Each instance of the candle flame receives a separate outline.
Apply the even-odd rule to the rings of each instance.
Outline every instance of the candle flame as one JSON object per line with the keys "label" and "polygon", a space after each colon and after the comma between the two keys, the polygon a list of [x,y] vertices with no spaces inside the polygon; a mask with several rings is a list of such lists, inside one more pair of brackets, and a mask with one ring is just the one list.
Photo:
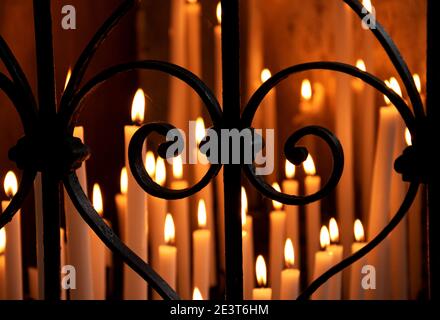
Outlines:
{"label": "candle flame", "polygon": [[219,1],[216,8],[216,15],[218,23],[219,24],[221,24],[222,16],[222,11],[221,2]]}
{"label": "candle flame", "polygon": [[286,160],[285,165],[285,172],[286,178],[291,179],[293,179],[295,175],[296,168],[295,165],[290,162],[291,161]]}
{"label": "candle flame", "polygon": [[354,223],[354,232],[355,240],[358,242],[363,242],[365,239],[364,229],[362,224],[360,220],[358,218]]}
{"label": "candle flame", "polygon": [[330,239],[332,243],[337,243],[339,240],[339,229],[335,218],[331,218],[329,222],[329,227]]}
{"label": "candle flame", "polygon": [[305,173],[310,176],[316,175],[316,169],[312,156],[309,154],[306,160],[304,161],[303,166]]}
{"label": "candle flame", "polygon": [[417,73],[413,75],[413,78],[418,92],[421,93],[422,90],[421,79],[419,75],[419,73],[418,75]]}
{"label": "candle flame", "polygon": [[131,114],[131,118],[134,124],[135,123],[140,124],[144,121],[145,107],[145,94],[143,90],[139,88],[136,92],[133,100]]}
{"label": "candle flame", "polygon": [[205,137],[206,134],[204,121],[203,118],[199,117],[196,120],[196,125],[195,129],[196,133],[195,132],[197,144],[200,144]]}
{"label": "candle flame", "polygon": [[70,67],[69,67],[66,77],[65,81],[64,90],[66,89],[69,83],[72,73],[72,71]]}
{"label": "candle flame", "polygon": [[284,250],[285,263],[287,268],[293,268],[295,260],[293,243],[292,242],[290,238],[288,238],[285,243]]}
{"label": "candle flame", "polygon": [[171,214],[169,212],[166,216],[165,220],[164,231],[164,239],[166,244],[170,245],[174,243],[175,239],[175,227],[173,218]]}
{"label": "candle flame", "polygon": [[[392,77],[388,80],[390,81],[385,80],[385,84],[396,93],[401,97],[402,97],[402,92],[399,84],[396,78],[394,77]],[[387,105],[390,105],[391,103],[388,97],[384,96],[384,99]]]}
{"label": "candle flame", "polygon": [[311,83],[309,79],[305,79],[302,81],[301,88],[301,95],[303,99],[307,101],[311,100],[312,96],[312,88]]}
{"label": "candle flame", "polygon": [[361,71],[366,72],[366,67],[365,63],[362,59],[358,59],[356,63],[356,67],[361,70]]}
{"label": "candle flame", "polygon": [[207,225],[207,217],[205,201],[202,199],[200,199],[198,205],[198,225],[201,229],[206,227]]}
{"label": "candle flame", "polygon": [[5,228],[1,228],[3,229],[0,229],[0,254],[3,254],[5,250],[6,244],[6,235]]}
{"label": "candle flame", "polygon": [[266,68],[262,70],[261,75],[261,80],[263,83],[267,81],[267,80],[271,78],[272,75],[269,69]]}
{"label": "candle flame", "polygon": [[175,179],[182,179],[183,175],[183,166],[182,159],[181,155],[178,156],[173,158],[173,175]]}
{"label": "candle flame", "polygon": [[102,193],[99,184],[95,183],[93,187],[93,206],[94,208],[101,217],[103,216],[103,202]]}
{"label": "candle flame", "polygon": [[6,175],[4,181],[4,190],[6,195],[10,198],[12,198],[17,192],[18,188],[18,184],[16,176],[14,172],[13,171],[9,171]]}
{"label": "candle flame", "polygon": [[203,299],[202,295],[200,291],[196,286],[193,291],[193,296],[192,300],[203,300]]}
{"label": "candle flame", "polygon": [[[272,199],[272,203],[275,210],[281,210],[283,206],[283,204],[277,201],[273,200]],[[276,182],[275,181],[272,185],[272,186],[276,191],[281,192],[281,190],[279,184]]]}
{"label": "candle flame", "polygon": [[166,173],[165,162],[163,158],[158,157],[156,162],[155,173],[155,182],[161,186],[162,186],[165,184],[166,180]]}
{"label": "candle flame", "polygon": [[373,10],[372,4],[370,0],[362,0],[363,7],[364,6],[367,10],[367,11],[371,13]]}
{"label": "candle flame", "polygon": [[248,210],[248,202],[246,192],[244,187],[241,187],[241,210],[242,224],[243,228],[246,224],[246,217]]}
{"label": "candle flame", "polygon": [[326,226],[322,226],[321,230],[320,231],[320,245],[322,249],[325,249],[330,243],[330,237],[328,228]]}
{"label": "candle flame", "polygon": [[256,274],[257,282],[260,287],[262,287],[266,286],[267,280],[267,269],[265,261],[263,256],[261,255],[260,254],[257,258],[256,263]]}
{"label": "candle flame", "polygon": [[408,128],[406,128],[405,133],[405,140],[408,146],[411,146],[412,144],[412,137],[410,132]]}
{"label": "candle flame", "polygon": [[152,151],[148,151],[146,154],[145,164],[146,170],[148,174],[150,177],[154,177],[156,170],[156,162],[154,154]]}
{"label": "candle flame", "polygon": [[121,171],[120,180],[120,190],[121,194],[126,195],[128,190],[128,177],[127,168],[125,167],[123,167]]}

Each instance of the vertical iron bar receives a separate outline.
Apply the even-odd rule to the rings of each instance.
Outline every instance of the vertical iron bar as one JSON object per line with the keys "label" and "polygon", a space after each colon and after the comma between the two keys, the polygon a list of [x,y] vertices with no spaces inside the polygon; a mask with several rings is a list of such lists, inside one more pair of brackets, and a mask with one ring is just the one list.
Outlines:
{"label": "vertical iron bar", "polygon": [[[427,109],[429,126],[432,130],[440,121],[440,117],[438,108],[440,105],[440,96],[437,91],[440,85],[440,64],[438,60],[440,52],[436,43],[438,41],[440,24],[437,16],[439,11],[439,5],[438,0],[428,0],[427,19],[427,33],[428,37],[427,52]],[[428,185],[428,215],[427,219],[428,233],[428,279],[429,283],[428,291],[429,299],[436,300],[440,298],[439,284],[440,264],[440,243],[437,232],[440,226],[438,197],[439,193],[439,181],[433,178]],[[438,170],[436,166],[432,166],[432,170]]]}
{"label": "vertical iron bar", "polygon": [[[43,139],[47,144],[40,152],[48,152],[50,147],[56,148],[56,144],[51,146],[51,143],[57,135],[56,114],[56,106],[53,47],[51,8],[51,0],[33,0],[37,66],[38,99],[40,119],[40,129],[41,135],[38,139]],[[60,180],[53,166],[46,162],[46,166],[42,172],[43,206],[43,238],[44,260],[44,298],[48,300],[58,300],[60,297],[60,239]]]}
{"label": "vertical iron bar", "polygon": [[[243,299],[242,242],[241,207],[241,166],[238,164],[226,164],[224,168],[225,234],[226,278],[226,300],[239,301]],[[223,81],[223,94],[224,126],[229,129],[240,127],[240,66],[239,43],[239,0],[221,0],[222,10],[222,59]]]}

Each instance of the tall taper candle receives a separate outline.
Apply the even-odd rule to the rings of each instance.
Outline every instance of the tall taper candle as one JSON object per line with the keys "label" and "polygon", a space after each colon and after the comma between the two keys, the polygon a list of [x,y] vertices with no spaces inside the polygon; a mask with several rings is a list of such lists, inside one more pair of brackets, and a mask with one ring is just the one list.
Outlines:
{"label": "tall taper candle", "polygon": [[5,255],[6,239],[6,235],[5,228],[1,228],[3,229],[0,229],[0,300],[5,300],[6,296],[6,288],[5,283],[6,285],[5,271],[6,273],[5,266]]}
{"label": "tall taper candle", "polygon": [[[242,186],[241,193],[241,199],[242,226],[243,230],[242,232],[243,254],[243,272],[244,294],[244,299],[249,301],[252,297],[252,290],[254,287],[253,262],[254,261],[253,242],[252,221],[252,217],[247,217],[248,205],[247,198],[245,189]],[[252,224],[249,226],[248,224]]]}
{"label": "tall taper candle", "polygon": [[[329,224],[330,244],[327,248],[327,250],[333,253],[333,266],[342,261],[343,256],[343,246],[339,244],[339,229],[336,220],[333,218],[331,218]],[[333,300],[340,300],[342,296],[342,274],[338,273],[329,280],[331,288],[330,299]]]}
{"label": "tall taper candle", "polygon": [[[333,252],[326,250],[327,246],[330,244],[330,240],[328,228],[326,226],[322,226],[320,233],[320,238],[321,250],[315,253],[315,258],[314,271],[313,276],[313,280],[317,279],[320,276],[329,269],[330,269],[333,264]],[[332,288],[330,283],[328,281],[323,285],[316,291],[312,295],[312,300],[327,300],[331,299],[331,292]]]}
{"label": "tall taper candle", "polygon": [[281,278],[281,289],[280,300],[295,300],[297,297],[299,292],[300,276],[300,271],[294,267],[295,259],[294,247],[290,238],[288,238],[285,243],[284,252],[286,268],[282,271]]}
{"label": "tall taper candle", "polygon": [[[353,263],[351,266],[350,289],[349,296],[351,300],[364,300],[366,291],[362,286],[362,276],[366,276],[361,273],[363,266],[367,264],[367,260],[365,256],[359,260]],[[356,220],[354,224],[354,234],[356,242],[353,242],[351,252],[352,254],[358,251],[366,245],[365,240],[364,229],[360,220]]]}
{"label": "tall taper candle", "polygon": [[175,228],[173,219],[171,214],[168,213],[166,216],[164,226],[164,244],[159,246],[159,273],[166,282],[174,289],[176,289],[176,273],[177,253],[177,249],[174,245],[175,233]]}
{"label": "tall taper candle", "polygon": [[120,193],[115,196],[115,200],[117,211],[118,222],[119,228],[119,233],[121,240],[126,241],[126,236],[127,204],[127,197],[128,181],[128,177],[127,168],[123,167],[121,171],[120,180]]}

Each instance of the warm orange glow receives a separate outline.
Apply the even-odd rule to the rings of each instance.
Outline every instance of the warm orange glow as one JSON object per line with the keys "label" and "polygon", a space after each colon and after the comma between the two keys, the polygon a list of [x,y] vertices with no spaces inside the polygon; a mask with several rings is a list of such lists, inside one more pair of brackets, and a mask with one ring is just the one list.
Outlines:
{"label": "warm orange glow", "polygon": [[4,190],[6,195],[10,198],[12,198],[17,192],[18,188],[18,184],[16,176],[13,171],[9,171],[6,175],[4,181]]}
{"label": "warm orange glow", "polygon": [[206,134],[204,121],[203,118],[199,117],[196,120],[196,125],[195,129],[196,133],[195,132],[197,144],[200,144],[205,137]]}
{"label": "warm orange glow", "polygon": [[410,146],[412,145],[412,137],[410,132],[408,128],[406,128],[405,133],[405,140],[407,145]]}
{"label": "warm orange glow", "polygon": [[164,239],[166,244],[170,245],[174,243],[175,239],[175,227],[173,219],[171,214],[169,212],[166,216],[165,220],[164,231]]}
{"label": "warm orange glow", "polygon": [[93,187],[93,196],[92,203],[93,201],[93,206],[100,216],[104,215],[103,214],[103,202],[102,193],[99,184],[95,183]]}
{"label": "warm orange glow", "polygon": [[181,155],[178,156],[173,158],[173,166],[172,164],[173,171],[173,175],[175,179],[182,179],[183,175],[183,168],[182,159]]}
{"label": "warm orange glow", "polygon": [[302,81],[301,88],[301,96],[304,100],[308,101],[311,100],[312,96],[312,88],[311,83],[309,79],[305,79]]}
{"label": "warm orange glow", "polygon": [[142,89],[138,89],[134,97],[132,105],[131,116],[133,123],[140,124],[144,121],[145,107],[145,95],[143,90]]}
{"label": "warm orange glow", "polygon": [[193,4],[197,3],[199,1],[197,0],[187,0],[188,3]]}
{"label": "warm orange glow", "polygon": [[71,77],[72,71],[70,67],[69,67],[66,77],[65,81],[64,90],[66,89]]}
{"label": "warm orange glow", "polygon": [[256,263],[256,274],[257,282],[260,287],[262,287],[266,286],[267,282],[267,269],[265,261],[263,256],[261,255],[260,254],[257,258]]}
{"label": "warm orange glow", "polygon": [[203,300],[203,299],[202,295],[200,291],[196,286],[193,291],[193,296],[192,300]]}
{"label": "warm orange glow", "polygon": [[205,228],[207,225],[207,217],[205,201],[202,199],[200,199],[198,205],[198,224],[199,228]]}
{"label": "warm orange glow", "polygon": [[420,76],[417,73],[413,75],[413,78],[418,92],[421,93],[422,89],[421,80]]}
{"label": "warm orange glow", "polygon": [[330,243],[330,237],[328,228],[326,226],[322,226],[321,230],[320,231],[320,245],[322,249],[325,249]]}
{"label": "warm orange glow", "polygon": [[303,167],[306,174],[310,176],[316,175],[316,169],[312,156],[309,154],[307,158],[303,163]]}
{"label": "warm orange glow", "polygon": [[362,224],[360,220],[358,218],[354,223],[354,230],[355,240],[358,242],[363,242],[365,239],[364,229]]}
{"label": "warm orange glow", "polygon": [[269,69],[266,68],[262,70],[261,75],[261,81],[264,83],[265,82],[272,77],[272,75]]}
{"label": "warm orange glow", "polygon": [[245,226],[246,224],[246,217],[248,210],[248,202],[246,192],[244,187],[241,187],[241,212],[242,222],[242,226]]}
{"label": "warm orange glow", "polygon": [[290,238],[288,238],[285,243],[284,250],[284,252],[285,264],[287,268],[293,268],[295,260],[294,253],[294,249],[293,244]]}
{"label": "warm orange glow", "polygon": [[333,218],[331,218],[329,222],[329,227],[330,239],[332,243],[336,243],[339,242],[339,229],[336,220]]}
{"label": "warm orange glow", "polygon": [[127,168],[125,167],[123,167],[121,171],[120,180],[120,190],[121,194],[126,195],[128,190],[128,177]]}
{"label": "warm orange glow", "polygon": [[154,154],[152,151],[148,151],[146,155],[145,165],[148,175],[153,178],[155,174],[156,168],[156,162]]}
{"label": "warm orange glow", "polygon": [[370,0],[362,0],[362,3],[363,5],[368,11],[369,12],[371,13],[373,10],[372,4]]}
{"label": "warm orange glow", "polygon": [[290,162],[291,161],[286,160],[285,163],[285,172],[286,178],[291,179],[293,179],[295,175],[296,168],[295,165]]}
{"label": "warm orange glow", "polygon": [[218,23],[221,24],[222,13],[221,2],[218,2],[216,9],[216,14]]}
{"label": "warm orange glow", "polygon": [[5,228],[1,228],[3,229],[0,229],[0,254],[3,254],[5,250],[6,244],[6,235]]}
{"label": "warm orange glow", "polygon": [[[272,199],[272,203],[275,210],[281,210],[283,206],[283,204],[277,201],[273,200]],[[276,182],[275,181],[272,185],[273,188],[279,192],[281,192],[281,190],[279,184]]]}
{"label": "warm orange glow", "polygon": [[155,173],[155,182],[161,186],[162,186],[165,184],[166,180],[166,173],[165,162],[163,158],[159,157],[158,157],[156,162]]}
{"label": "warm orange glow", "polygon": [[356,67],[361,70],[361,71],[366,72],[366,67],[365,63],[362,59],[358,59],[356,63]]}

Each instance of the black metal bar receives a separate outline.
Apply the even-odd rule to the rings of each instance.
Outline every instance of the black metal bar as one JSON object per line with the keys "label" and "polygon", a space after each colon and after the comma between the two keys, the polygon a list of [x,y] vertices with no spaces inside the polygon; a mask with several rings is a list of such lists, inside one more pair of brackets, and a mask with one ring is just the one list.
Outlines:
{"label": "black metal bar", "polygon": [[[51,10],[51,0],[33,0],[34,13],[37,67],[38,91],[38,96],[40,120],[40,130],[41,134],[40,139],[44,139],[49,150],[51,143],[54,142],[54,137],[58,136],[57,131],[56,118],[57,114],[56,101],[56,89],[54,75],[54,65]],[[58,174],[53,166],[46,162],[46,166],[42,171],[43,205],[43,235],[44,257],[44,298],[48,300],[58,300],[60,296],[60,207],[61,200],[60,195],[60,182]],[[52,147],[56,148],[57,144],[53,144]]]}
{"label": "black metal bar", "polygon": [[[427,104],[428,126],[433,129],[435,125],[438,125],[440,118],[438,107],[440,106],[440,96],[437,91],[440,85],[440,64],[438,59],[440,51],[436,42],[438,42],[440,23],[437,16],[439,8],[439,3],[435,0],[428,0],[427,25],[428,44],[427,45]],[[436,233],[440,225],[439,212],[439,202],[438,198],[439,192],[439,181],[433,178],[428,185],[428,215],[427,219],[428,233],[428,277],[429,281],[428,288],[429,299],[436,300],[440,298],[439,273],[440,275],[440,241]],[[437,166],[430,166],[435,171]]]}
{"label": "black metal bar", "polygon": [[[228,164],[224,166],[225,222],[226,286],[226,300],[243,300],[243,295],[242,246],[241,205],[241,165]],[[223,102],[223,126],[226,128],[240,128],[240,59],[239,48],[240,44],[239,37],[239,0],[224,0],[221,2],[222,8],[222,38]]]}

